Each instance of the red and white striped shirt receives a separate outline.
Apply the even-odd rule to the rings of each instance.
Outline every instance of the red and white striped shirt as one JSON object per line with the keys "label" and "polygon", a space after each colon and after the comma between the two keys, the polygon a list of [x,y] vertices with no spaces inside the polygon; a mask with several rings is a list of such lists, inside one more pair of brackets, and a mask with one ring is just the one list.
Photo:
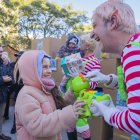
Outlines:
{"label": "red and white striped shirt", "polygon": [[[126,90],[128,95],[128,98],[127,109],[123,110],[112,115],[110,119],[110,123],[115,127],[127,132],[140,135],[140,47],[132,45],[127,45],[124,49],[122,55],[122,65],[124,73],[126,86]],[[129,42],[134,42],[132,41],[139,42],[140,42],[140,34],[135,34],[137,35],[132,36]]]}
{"label": "red and white striped shirt", "polygon": [[[84,66],[84,71],[81,73],[85,76],[87,73],[88,72],[96,70],[100,71],[101,67],[100,62],[94,55],[93,53],[92,55],[91,55],[87,57],[83,57],[82,59]],[[97,87],[97,82],[90,82],[90,89],[95,89],[96,85]]]}

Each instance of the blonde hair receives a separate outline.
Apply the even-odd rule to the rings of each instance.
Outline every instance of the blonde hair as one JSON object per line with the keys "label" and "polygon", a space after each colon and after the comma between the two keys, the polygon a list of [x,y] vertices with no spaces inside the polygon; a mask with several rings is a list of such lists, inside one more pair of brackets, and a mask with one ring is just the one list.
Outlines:
{"label": "blonde hair", "polygon": [[[123,3],[123,0],[107,0],[109,1],[105,2],[99,6],[98,6],[94,12],[95,15],[100,16],[105,20],[105,21],[110,20],[111,16],[115,13],[117,13],[116,16],[117,14],[118,22],[119,25],[118,30],[119,30],[123,32],[130,33],[128,34],[133,34],[137,32],[138,32],[137,26],[135,20],[134,13],[130,6],[127,4]],[[94,18],[94,15],[93,16]]]}
{"label": "blonde hair", "polygon": [[2,52],[2,57],[1,55],[2,60],[4,58],[9,61],[7,62],[10,62],[10,59],[7,52]]}
{"label": "blonde hair", "polygon": [[80,39],[81,43],[86,43],[90,45],[91,47],[89,48],[93,51],[94,51],[96,47],[99,43],[93,38],[90,37],[90,33],[86,33],[88,34],[84,34],[80,36]]}
{"label": "blonde hair", "polygon": [[22,81],[19,71],[18,63],[16,63],[14,67],[14,80],[16,83],[20,84],[21,79]]}

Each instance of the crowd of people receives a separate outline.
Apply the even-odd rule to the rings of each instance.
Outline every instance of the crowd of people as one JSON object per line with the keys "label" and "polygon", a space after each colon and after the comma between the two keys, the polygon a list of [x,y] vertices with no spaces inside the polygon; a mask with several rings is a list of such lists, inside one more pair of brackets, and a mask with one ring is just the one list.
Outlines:
{"label": "crowd of people", "polygon": [[[127,108],[120,110],[116,108],[112,101],[108,106],[101,102],[94,100],[90,109],[94,115],[95,106],[98,115],[95,117],[102,116],[107,123],[112,126],[128,133],[140,135],[140,79],[140,70],[139,72],[140,62],[139,58],[140,52],[140,35],[135,20],[133,11],[130,6],[126,4],[121,0],[108,0],[96,8],[92,17],[92,22],[93,30],[90,34],[88,33],[79,36],[72,33],[68,34],[66,44],[60,48],[60,49],[57,53],[57,58],[61,59],[62,58],[79,52],[81,55],[83,66],[83,71],[80,73],[89,80],[90,89],[98,90],[98,83],[102,83],[109,87],[112,87],[124,93],[127,97]],[[15,114],[11,131],[11,133],[16,133],[17,137],[17,140],[61,140],[61,131],[67,131],[68,140],[77,140],[79,135],[84,140],[91,140],[90,130],[88,126],[79,130],[76,126],[77,118],[83,114],[85,102],[81,100],[76,100],[71,90],[66,88],[67,83],[71,77],[76,77],[75,73],[71,73],[66,76],[65,73],[58,88],[52,76],[51,63],[51,56],[42,50],[33,50],[15,53],[16,61],[11,63],[7,52],[3,52],[3,49],[0,45],[0,139],[4,140],[8,140],[12,139],[2,133],[2,128],[3,118],[8,119],[9,101],[12,92],[14,93],[15,101]],[[101,68],[100,61],[94,53],[96,47],[102,47],[102,52],[111,53],[117,53],[121,58],[121,64],[120,68],[122,73],[121,79],[117,79],[119,75],[112,74],[106,75],[100,72]],[[29,66],[31,67],[24,67]]]}
{"label": "crowd of people", "polygon": [[[15,52],[16,61],[14,62],[11,61],[8,55],[8,52],[4,52],[2,46],[0,46],[0,112],[0,139],[4,140],[8,140],[12,139],[10,137],[5,135],[2,133],[2,129],[3,119],[7,120],[9,119],[9,115],[10,97],[12,93],[16,102],[16,98],[21,87],[19,83],[18,85],[15,79],[14,81],[14,71],[15,65],[19,58],[23,53],[23,51],[16,53]],[[14,116],[13,125],[12,127],[11,125],[11,134],[15,134],[16,132],[16,127],[15,118]]]}

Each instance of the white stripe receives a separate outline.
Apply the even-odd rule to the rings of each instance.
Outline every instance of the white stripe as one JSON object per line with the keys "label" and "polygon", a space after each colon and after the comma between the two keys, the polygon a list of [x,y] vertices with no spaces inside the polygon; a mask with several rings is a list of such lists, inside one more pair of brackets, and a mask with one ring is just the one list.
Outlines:
{"label": "white stripe", "polygon": [[[134,85],[140,83],[140,77],[136,77],[136,78],[131,79],[127,81],[126,86],[127,84],[127,88],[129,88],[129,87]],[[140,87],[139,88],[140,90]]]}
{"label": "white stripe", "polygon": [[111,117],[112,121],[114,116],[114,118],[115,122],[111,124],[115,127],[118,128],[118,126],[116,122],[117,119],[116,118],[119,113],[117,112],[118,113],[114,113]]}
{"label": "white stripe", "polygon": [[126,130],[123,131],[129,130],[127,131],[131,131],[127,125],[125,119],[126,111],[123,111],[122,113],[122,117],[121,121],[123,126]]}
{"label": "white stripe", "polygon": [[133,47],[128,47],[130,48],[126,47],[124,48],[123,52],[123,56],[124,56],[128,53],[133,51],[140,50],[140,47],[139,47],[132,45],[131,46]]}
{"label": "white stripe", "polygon": [[[86,73],[90,71],[96,71],[94,70],[99,71],[100,71],[100,68],[96,68],[92,67],[93,68],[87,67],[85,67],[85,71]],[[88,71],[88,69],[89,69],[89,70]]]}
{"label": "white stripe", "polygon": [[125,77],[130,74],[137,71],[140,71],[140,66],[139,65],[137,66],[132,67],[128,69],[127,69],[125,73]]}
{"label": "white stripe", "polygon": [[[115,113],[115,119],[116,121],[117,115],[117,114],[121,113],[119,114],[122,114],[121,121],[123,126],[126,130],[122,129],[125,131],[127,130],[127,131],[131,132],[129,131],[131,131],[127,125],[125,121],[125,117],[126,113],[127,110],[123,110],[125,111],[121,111],[118,113]],[[114,127],[119,128],[120,127],[121,128],[120,124],[119,127],[115,121],[115,125],[114,123],[113,125]],[[118,118],[120,118],[119,116]],[[118,119],[118,121],[119,121],[119,120]]]}
{"label": "white stripe", "polygon": [[139,115],[135,113],[131,112],[130,117],[131,115],[131,119],[132,117],[136,122],[140,123],[140,115]]}
{"label": "white stripe", "polygon": [[92,70],[90,69],[92,68],[87,67],[85,67],[85,71],[86,73]]}
{"label": "white stripe", "polygon": [[85,76],[87,72],[83,71],[82,74]]}
{"label": "white stripe", "polygon": [[[137,127],[128,115],[128,119],[129,123],[133,129],[140,133],[140,128]],[[135,133],[132,131],[131,131],[131,132]]]}
{"label": "white stripe", "polygon": [[137,36],[139,37],[134,40],[136,42],[140,42],[140,36]]}
{"label": "white stripe", "polygon": [[129,98],[134,97],[139,95],[140,97],[140,89],[138,90],[133,91],[135,92],[129,92],[128,97]]}
{"label": "white stripe", "polygon": [[88,65],[86,64],[85,68],[87,68],[91,70],[93,66],[89,65],[91,64]]}
{"label": "white stripe", "polygon": [[82,61],[87,61],[89,59],[85,58],[82,58]]}
{"label": "white stripe", "polygon": [[76,128],[79,133],[81,133],[89,129],[89,125],[88,124],[83,126],[77,126],[76,124]]}
{"label": "white stripe", "polygon": [[129,63],[135,61],[136,60],[140,60],[140,55],[133,55],[129,57],[123,62],[123,68]]}
{"label": "white stripe", "polygon": [[97,68],[101,68],[101,66],[100,65],[97,65],[93,66],[93,68],[96,67]]}
{"label": "white stripe", "polygon": [[94,62],[101,64],[100,63],[99,61],[95,59]]}
{"label": "white stripe", "polygon": [[84,61],[88,61],[95,64],[98,63],[100,64],[98,60],[94,59],[93,60],[85,58],[81,59]]}
{"label": "white stripe", "polygon": [[95,89],[96,85],[96,83],[92,82],[90,82],[90,87],[91,89]]}
{"label": "white stripe", "polygon": [[[130,132],[132,132],[132,131],[128,126],[126,123],[125,119],[125,115],[128,119],[128,121],[130,124],[132,126],[130,122],[129,121],[129,116],[126,116],[126,112],[127,111],[123,112],[122,125],[123,123],[124,128]],[[129,113],[128,112],[128,114],[129,114]]]}
{"label": "white stripe", "polygon": [[88,66],[92,67],[90,69],[94,66],[95,66],[95,63],[92,62],[92,64],[88,63],[87,62],[86,67],[90,67]]}
{"label": "white stripe", "polygon": [[138,107],[139,105],[140,107],[140,102],[134,102],[136,103],[131,103],[127,104],[128,107],[133,110],[140,110]]}
{"label": "white stripe", "polygon": [[125,121],[125,117],[126,111],[121,112],[122,115],[121,120],[122,126],[125,128],[122,130],[127,131],[131,131],[128,127]]}
{"label": "white stripe", "polygon": [[118,124],[118,126],[122,129],[123,129],[120,124],[120,120],[119,120],[121,116],[119,116],[123,113],[121,112],[118,113],[118,118],[116,114],[116,124]]}

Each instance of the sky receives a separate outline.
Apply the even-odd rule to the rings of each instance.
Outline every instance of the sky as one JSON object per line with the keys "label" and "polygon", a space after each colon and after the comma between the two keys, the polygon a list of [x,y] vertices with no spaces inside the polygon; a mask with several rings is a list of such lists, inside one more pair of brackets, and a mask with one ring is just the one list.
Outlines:
{"label": "sky", "polygon": [[[48,0],[51,2],[55,2],[60,5],[62,6],[70,4],[72,4],[72,5],[75,11],[76,10],[81,10],[89,12],[87,14],[87,15],[90,19],[92,16],[92,14],[95,8],[102,3],[106,1],[107,0]],[[124,0],[124,2],[130,5],[134,12],[137,25],[138,24],[140,24],[140,0]]]}

